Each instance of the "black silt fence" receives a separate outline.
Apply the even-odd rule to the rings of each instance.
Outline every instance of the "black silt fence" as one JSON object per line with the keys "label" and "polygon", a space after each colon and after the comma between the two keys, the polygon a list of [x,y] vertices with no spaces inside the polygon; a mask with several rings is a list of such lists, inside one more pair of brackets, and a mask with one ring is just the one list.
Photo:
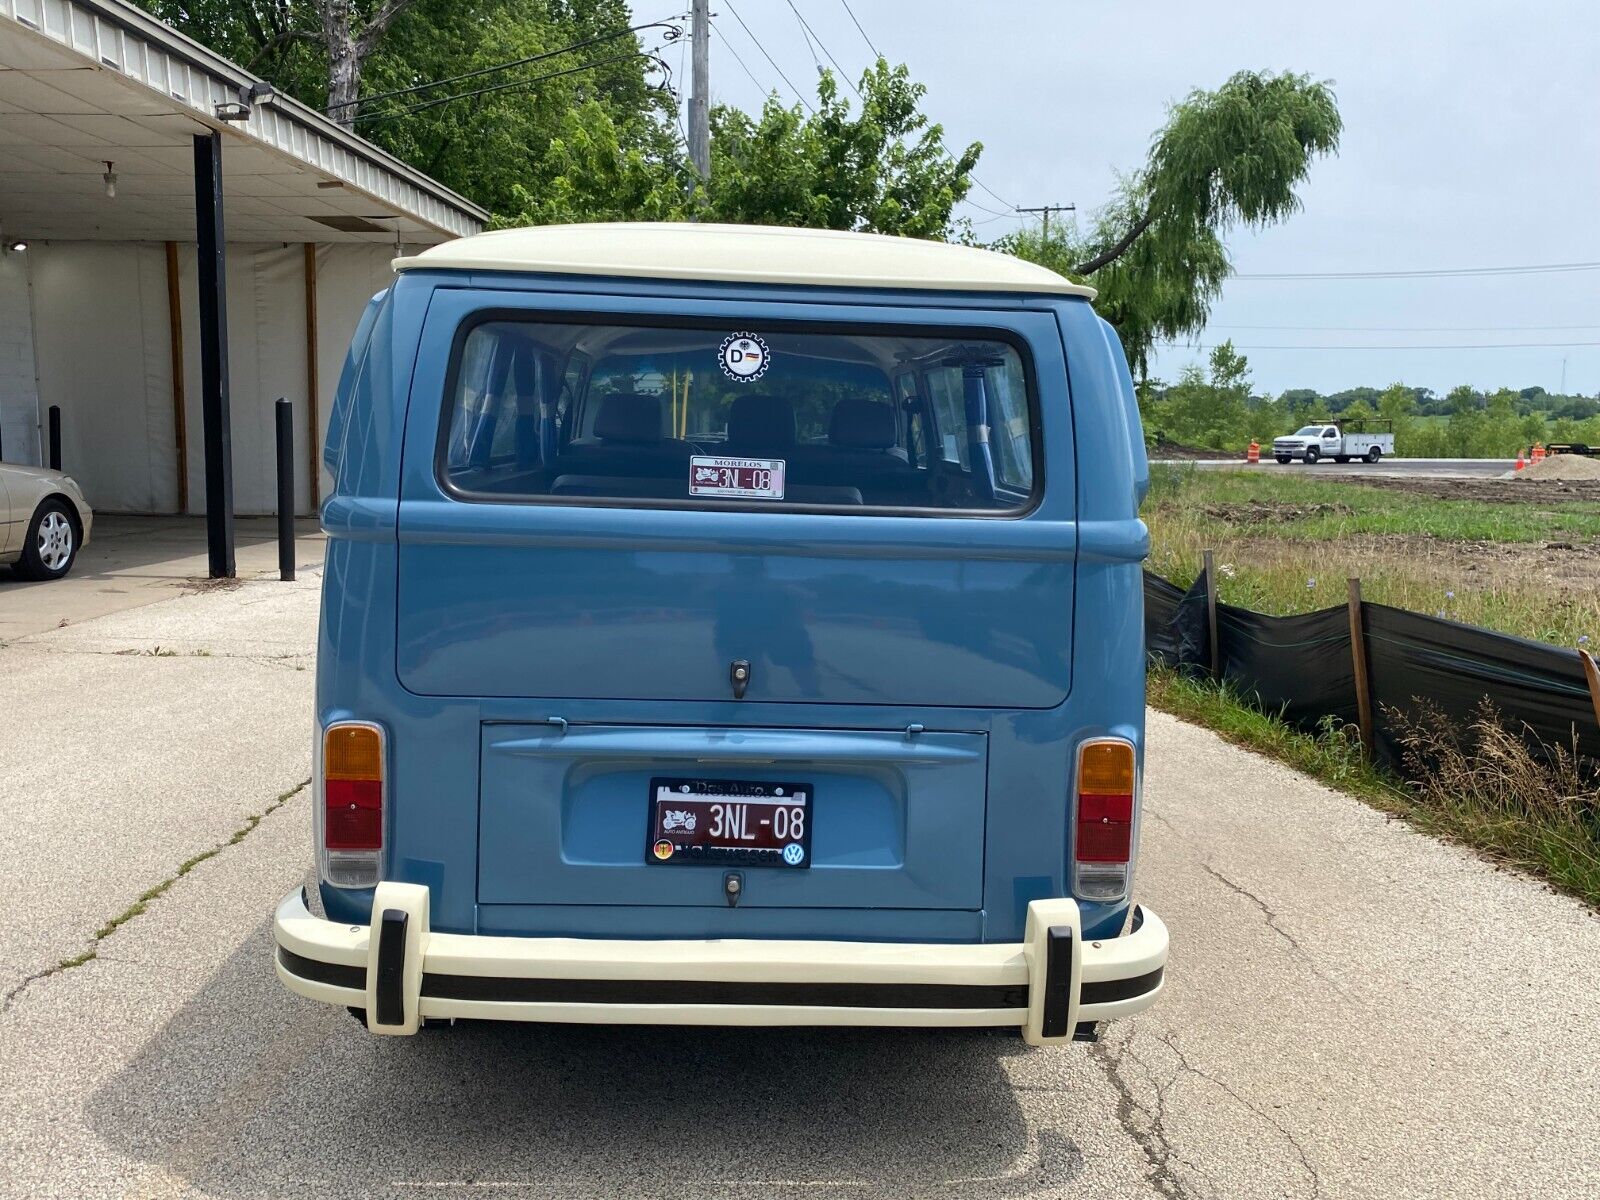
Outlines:
{"label": "black silt fence", "polygon": [[[1580,755],[1600,762],[1600,731],[1581,661],[1575,651],[1369,602],[1361,608],[1372,710],[1374,759],[1395,770],[1402,769],[1403,753],[1391,713],[1417,714],[1425,703],[1459,729],[1468,727],[1486,699],[1510,727],[1528,732],[1546,745],[1578,746]],[[1219,603],[1218,624],[1221,676],[1266,711],[1280,712],[1289,725],[1311,732],[1330,714],[1341,724],[1357,724],[1359,711],[1348,609],[1344,606],[1281,618]],[[1157,575],[1145,573],[1146,646],[1152,658],[1172,667],[1201,674],[1209,673],[1210,653],[1204,573],[1186,593]]]}

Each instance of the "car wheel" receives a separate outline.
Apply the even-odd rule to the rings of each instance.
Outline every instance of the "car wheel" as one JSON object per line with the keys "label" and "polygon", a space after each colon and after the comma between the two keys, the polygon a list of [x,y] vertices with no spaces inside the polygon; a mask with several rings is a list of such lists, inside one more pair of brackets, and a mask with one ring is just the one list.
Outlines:
{"label": "car wheel", "polygon": [[66,501],[52,497],[41,503],[29,525],[17,570],[24,579],[47,580],[59,578],[68,573],[77,555],[78,541],[76,518]]}
{"label": "car wheel", "polygon": [[1304,462],[1308,465],[1313,465],[1320,459],[1319,451],[1314,447],[1308,447],[1304,452]]}
{"label": "car wheel", "polygon": [[1275,455],[1274,457],[1279,464],[1286,465],[1292,461],[1292,456],[1288,455]]}
{"label": "car wheel", "polygon": [[1364,460],[1370,464],[1376,464],[1380,462],[1382,455],[1382,449],[1376,445],[1369,448]]}

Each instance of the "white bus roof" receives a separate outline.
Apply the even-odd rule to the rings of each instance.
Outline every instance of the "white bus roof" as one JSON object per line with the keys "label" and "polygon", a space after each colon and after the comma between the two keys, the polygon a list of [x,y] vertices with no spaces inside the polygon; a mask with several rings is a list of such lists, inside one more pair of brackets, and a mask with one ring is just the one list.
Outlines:
{"label": "white bus roof", "polygon": [[680,223],[599,223],[522,228],[482,233],[435,246],[418,255],[394,260],[395,270],[445,269],[821,286],[1070,295],[1093,299],[1096,290],[1073,282],[1044,267],[1007,254],[969,246],[874,234],[781,227]]}

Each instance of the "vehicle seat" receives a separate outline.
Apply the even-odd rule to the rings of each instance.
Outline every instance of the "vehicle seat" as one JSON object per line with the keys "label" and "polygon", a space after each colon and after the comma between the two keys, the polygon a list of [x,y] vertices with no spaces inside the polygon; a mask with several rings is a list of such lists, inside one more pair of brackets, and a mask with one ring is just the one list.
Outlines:
{"label": "vehicle seat", "polygon": [[908,462],[905,451],[899,447],[898,416],[890,403],[847,397],[836,404],[830,420],[829,445],[841,451],[858,451],[868,461],[881,457],[893,457],[904,463]]}
{"label": "vehicle seat", "polygon": [[555,468],[560,474],[665,479],[680,477],[687,480],[688,443],[662,437],[662,404],[660,396],[613,392],[600,397],[590,437],[572,442],[559,457]]}
{"label": "vehicle seat", "polygon": [[784,458],[795,448],[797,441],[797,424],[794,406],[788,399],[774,396],[751,395],[736,398],[730,407],[726,426],[726,444],[729,450],[745,456]]}
{"label": "vehicle seat", "polygon": [[860,398],[846,398],[837,402],[830,419],[828,442],[825,446],[803,448],[802,471],[805,482],[825,486],[845,486],[859,489],[870,503],[913,504],[925,502],[926,474],[913,468],[900,444],[898,416],[891,403]]}

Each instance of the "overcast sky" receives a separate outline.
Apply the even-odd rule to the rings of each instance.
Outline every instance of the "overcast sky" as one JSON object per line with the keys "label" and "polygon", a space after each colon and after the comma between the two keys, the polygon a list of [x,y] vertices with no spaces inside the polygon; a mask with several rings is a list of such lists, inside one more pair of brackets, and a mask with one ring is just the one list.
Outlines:
{"label": "overcast sky", "polygon": [[[865,39],[840,0],[713,0],[712,100],[756,110],[770,87],[795,99],[750,33],[794,84],[813,98],[816,66],[793,9],[798,8],[826,50],[854,77],[872,59],[867,40],[929,87],[925,110],[945,127],[950,145],[983,142],[976,206],[963,205],[981,235],[997,235],[1016,221],[992,216],[1009,205],[1076,204],[1086,212],[1105,200],[1116,170],[1138,166],[1168,103],[1244,68],[1299,71],[1334,82],[1346,127],[1339,156],[1318,162],[1302,192],[1305,210],[1280,227],[1230,236],[1238,274],[1445,269],[1600,262],[1600,13],[1594,0],[1349,0],[1337,5],[1305,5],[1276,0],[847,0],[867,35]],[[1198,345],[1163,349],[1152,373],[1168,379],[1224,337],[1246,350],[1258,391],[1304,386],[1328,390],[1401,381],[1442,391],[1458,385],[1560,388],[1564,359],[1567,391],[1600,393],[1600,269],[1554,273],[1389,280],[1230,280]],[[641,20],[684,12],[687,0],[631,0]],[[1508,343],[1521,349],[1398,349]]]}

